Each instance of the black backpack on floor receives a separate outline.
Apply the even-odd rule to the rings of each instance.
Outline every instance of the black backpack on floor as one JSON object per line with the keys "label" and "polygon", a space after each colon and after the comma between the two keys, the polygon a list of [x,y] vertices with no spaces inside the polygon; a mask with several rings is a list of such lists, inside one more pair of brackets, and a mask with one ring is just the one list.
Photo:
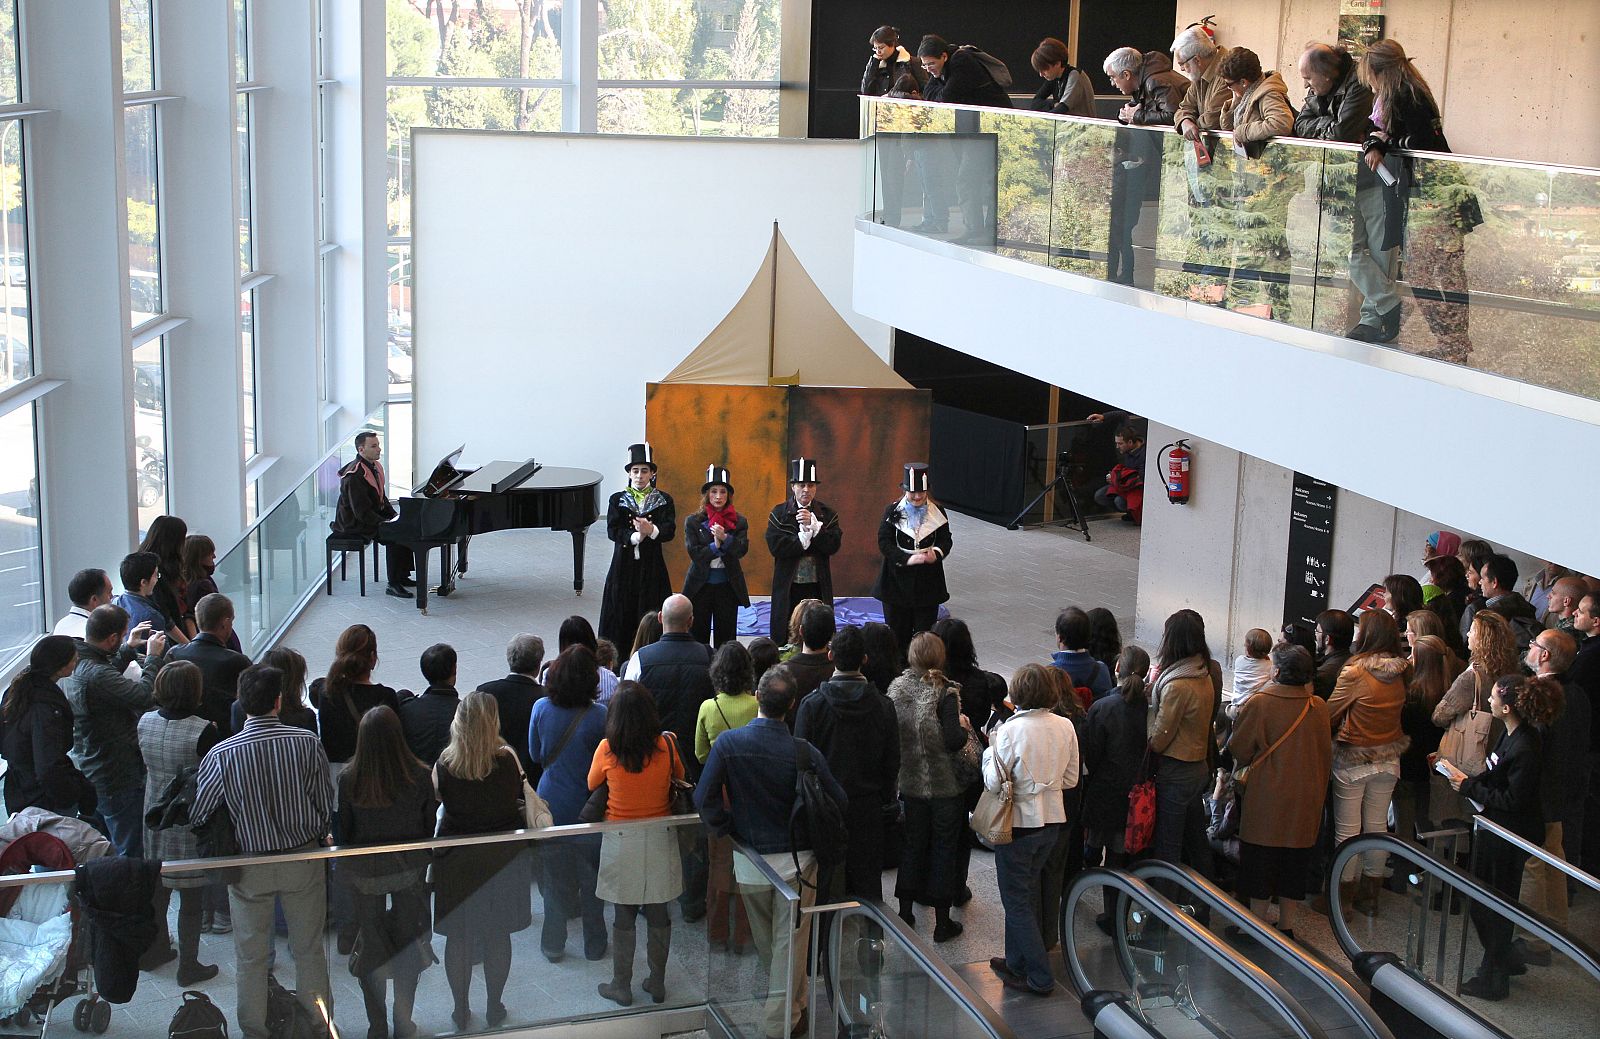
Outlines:
{"label": "black backpack on floor", "polygon": [[228,1039],[229,1032],[226,1017],[207,995],[199,991],[187,990],[182,995],[182,1003],[175,1013],[169,1025],[169,1039]]}
{"label": "black backpack on floor", "polygon": [[328,1031],[322,1019],[313,1011],[306,1008],[291,990],[284,988],[273,974],[268,973],[267,1030],[272,1039],[329,1039]]}

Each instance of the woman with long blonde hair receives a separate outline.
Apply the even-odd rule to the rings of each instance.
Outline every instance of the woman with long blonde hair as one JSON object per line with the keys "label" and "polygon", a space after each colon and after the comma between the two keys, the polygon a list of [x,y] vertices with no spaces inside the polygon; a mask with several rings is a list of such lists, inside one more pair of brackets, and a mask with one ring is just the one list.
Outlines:
{"label": "woman with long blonde hair", "polygon": [[[1459,721],[1467,720],[1472,738],[1465,754],[1460,746],[1455,747],[1456,756],[1464,760],[1453,762],[1470,774],[1484,767],[1484,757],[1498,739],[1500,722],[1490,713],[1490,695],[1495,682],[1503,677],[1520,674],[1520,655],[1517,651],[1516,638],[1508,621],[1500,615],[1487,610],[1479,610],[1474,616],[1468,635],[1469,666],[1455,678],[1432,712],[1431,721],[1439,730],[1447,730]],[[1432,805],[1433,817],[1470,819],[1474,812],[1443,778],[1430,775]]]}
{"label": "woman with long blonde hair", "polygon": [[[1388,154],[1395,149],[1447,153],[1451,150],[1442,128],[1441,112],[1428,83],[1397,41],[1384,38],[1369,47],[1357,65],[1358,80],[1373,92],[1372,131],[1362,145],[1364,163],[1375,174],[1386,166],[1394,183],[1382,192],[1387,217],[1385,241],[1372,244],[1376,252],[1403,246],[1407,277],[1414,287],[1420,285],[1436,290],[1441,296],[1416,299],[1438,343],[1425,354],[1460,364],[1470,352],[1463,235],[1484,221],[1475,193],[1448,161],[1426,161],[1419,168],[1411,157],[1396,161]],[[1400,331],[1399,305],[1385,317],[1385,343]]]}
{"label": "woman with long blonde hair", "polygon": [[[435,871],[434,932],[445,936],[445,970],[454,1002],[452,1018],[458,1030],[465,1030],[472,1019],[467,995],[473,963],[482,961],[488,998],[486,1019],[490,1028],[500,1025],[508,1014],[502,999],[511,964],[511,935],[531,924],[531,860],[524,845],[510,842],[449,848],[439,851]],[[451,724],[450,739],[433,771],[433,781],[444,809],[438,832],[441,837],[521,829],[522,771],[517,756],[500,738],[498,704],[488,693],[474,691],[463,697]]]}

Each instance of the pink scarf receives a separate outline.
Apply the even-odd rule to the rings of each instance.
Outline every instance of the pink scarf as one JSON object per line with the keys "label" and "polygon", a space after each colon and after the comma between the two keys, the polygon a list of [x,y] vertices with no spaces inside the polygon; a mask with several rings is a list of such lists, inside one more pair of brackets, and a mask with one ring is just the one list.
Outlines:
{"label": "pink scarf", "polygon": [[387,501],[386,492],[386,475],[380,462],[368,462],[364,459],[358,459],[364,479],[376,492],[380,501]]}

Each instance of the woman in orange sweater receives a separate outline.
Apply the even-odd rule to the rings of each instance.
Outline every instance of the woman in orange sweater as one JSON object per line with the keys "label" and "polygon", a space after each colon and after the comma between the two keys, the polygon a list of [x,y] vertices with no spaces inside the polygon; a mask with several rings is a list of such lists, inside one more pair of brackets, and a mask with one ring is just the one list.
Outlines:
{"label": "woman in orange sweater", "polygon": [[[598,985],[598,994],[623,1006],[631,1006],[637,915],[644,914],[648,928],[646,949],[649,974],[641,986],[657,1005],[665,1000],[664,978],[670,945],[671,927],[667,903],[682,893],[683,883],[676,831],[671,827],[614,829],[603,834],[596,892],[599,898],[614,905],[613,980]],[[671,732],[664,733],[652,694],[636,681],[622,681],[608,706],[605,738],[598,745],[587,777],[590,790],[607,784],[606,821],[643,820],[669,815],[671,780],[685,778],[683,759]]]}
{"label": "woman in orange sweater", "polygon": [[[1361,615],[1351,657],[1340,674],[1327,706],[1335,742],[1333,765],[1334,827],[1338,842],[1361,833],[1386,833],[1389,806],[1400,774],[1400,758],[1411,742],[1401,725],[1412,663],[1404,656],[1395,619],[1383,610],[1371,609]],[[1359,883],[1341,878],[1341,896],[1350,895],[1354,908],[1371,916],[1376,913],[1386,856],[1381,852],[1363,853]]]}

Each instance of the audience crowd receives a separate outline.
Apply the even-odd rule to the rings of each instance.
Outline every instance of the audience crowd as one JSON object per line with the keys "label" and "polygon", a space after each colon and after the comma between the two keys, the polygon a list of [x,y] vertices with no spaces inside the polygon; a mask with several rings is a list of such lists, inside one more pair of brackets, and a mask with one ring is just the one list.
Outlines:
{"label": "audience crowd", "polygon": [[[93,822],[121,855],[171,861],[214,853],[212,815],[225,814],[244,855],[495,833],[524,827],[538,802],[556,824],[657,819],[695,806],[705,827],[645,827],[545,842],[537,855],[516,841],[346,859],[247,866],[231,881],[166,875],[154,908],[162,923],[139,965],[152,970],[176,959],[179,985],[196,985],[218,972],[200,960],[200,934],[235,932],[239,1019],[246,1036],[264,1036],[274,929],[287,933],[300,999],[327,996],[326,926],[360,982],[372,1039],[410,1036],[418,978],[434,961],[438,934],[457,1027],[471,1024],[470,977],[482,965],[489,1026],[505,1021],[512,934],[530,927],[532,887],[544,898],[540,948],[551,963],[566,957],[570,924],[579,922],[585,959],[612,961],[598,995],[631,1005],[640,916],[645,920],[643,992],[663,1003],[669,983],[673,903],[726,954],[756,953],[775,993],[763,1012],[769,1036],[802,1028],[808,931],[780,925],[768,874],[795,885],[803,902],[884,898],[883,871],[896,868],[893,899],[907,924],[931,908],[935,943],[961,935],[975,841],[967,819],[985,791],[1012,790],[1013,839],[994,847],[1005,947],[990,963],[1007,987],[1050,993],[1062,889],[1081,868],[1151,856],[1198,869],[1291,937],[1335,842],[1369,832],[1415,840],[1426,822],[1484,815],[1566,861],[1600,869],[1600,714],[1600,582],[1549,563],[1524,582],[1512,558],[1445,530],[1429,536],[1419,575],[1393,573],[1375,585],[1359,615],[1328,609],[1307,626],[1247,630],[1227,683],[1199,613],[1181,609],[1168,618],[1154,653],[1124,643],[1109,610],[1067,607],[1056,617],[1054,649],[1006,680],[980,667],[973,632],[951,616],[902,647],[888,624],[837,626],[833,608],[813,598],[795,604],[784,647],[765,637],[711,647],[688,597],[673,594],[640,622],[621,678],[599,662],[600,642],[581,616],[562,623],[554,662],[537,634],[517,634],[506,648],[508,676],[461,695],[455,649],[438,643],[420,653],[417,694],[377,683],[378,637],[363,623],[341,632],[326,672],[307,684],[305,658],[282,646],[254,665],[235,649],[233,603],[213,589],[213,545],[166,516],[121,567],[121,595],[103,570],[82,570],[67,586],[73,605],[0,700],[6,811],[36,809]],[[1505,841],[1482,835],[1469,867],[1490,887],[1562,925],[1568,913],[1565,879]],[[1485,953],[1464,994],[1502,1000],[1513,977],[1551,961],[1551,950],[1477,907],[1470,915]],[[1405,885],[1382,852],[1367,852],[1335,879],[1345,912],[1376,914],[1383,890]],[[1130,791],[1145,779],[1155,785],[1149,847],[1128,847]],[[177,892],[176,943],[164,921]],[[188,813],[174,822],[170,802],[187,797]],[[766,861],[735,852],[734,837]],[[1097,921],[1109,931],[1114,898]]]}

